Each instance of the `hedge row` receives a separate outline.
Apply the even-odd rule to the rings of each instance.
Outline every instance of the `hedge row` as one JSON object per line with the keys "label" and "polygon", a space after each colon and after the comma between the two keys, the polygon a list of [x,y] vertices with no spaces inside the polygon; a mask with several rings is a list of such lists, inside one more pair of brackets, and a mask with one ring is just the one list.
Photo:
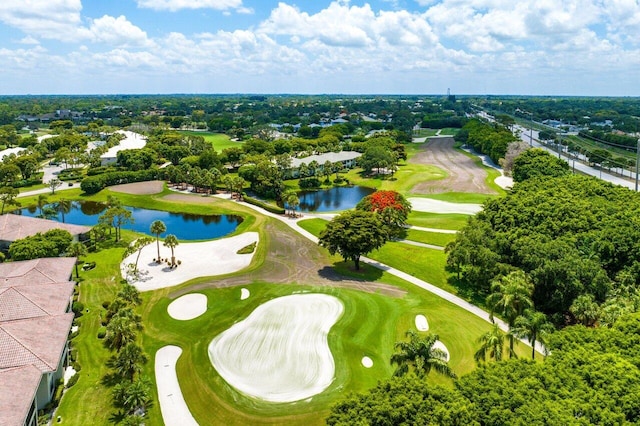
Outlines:
{"label": "hedge row", "polygon": [[135,171],[113,172],[87,177],[81,182],[81,190],[88,194],[94,194],[109,186],[113,185],[162,179],[164,178],[164,171],[157,169],[147,169],[149,170]]}
{"label": "hedge row", "polygon": [[266,203],[256,199],[248,196],[243,192],[243,200],[250,204],[257,206],[266,210],[272,213],[279,214],[285,214],[285,209],[281,207],[275,206],[271,204]]}

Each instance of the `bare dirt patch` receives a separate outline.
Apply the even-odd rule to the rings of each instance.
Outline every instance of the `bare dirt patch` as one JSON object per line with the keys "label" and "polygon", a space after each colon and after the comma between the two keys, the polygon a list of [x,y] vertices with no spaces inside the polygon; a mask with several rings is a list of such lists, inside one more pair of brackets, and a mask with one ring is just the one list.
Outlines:
{"label": "bare dirt patch", "polygon": [[228,278],[216,279],[173,292],[170,297],[177,297],[183,294],[206,288],[222,288],[246,285],[258,281],[267,282],[275,284],[294,284],[338,287],[383,294],[392,297],[404,297],[406,291],[392,285],[342,276],[328,265],[327,257],[315,243],[298,234],[286,225],[272,219],[266,223],[266,238],[260,243],[267,246],[267,254],[264,263],[258,268],[245,274]]}
{"label": "bare dirt patch", "polygon": [[497,193],[486,184],[487,172],[469,157],[453,148],[455,142],[453,137],[429,138],[428,143],[422,145],[422,150],[409,161],[418,164],[432,165],[447,171],[448,177],[439,180],[420,182],[412,188],[411,192],[417,194],[429,194],[451,192],[457,192],[491,194]]}
{"label": "bare dirt patch", "polygon": [[113,186],[109,187],[110,191],[136,195],[147,195],[156,194],[162,192],[164,188],[164,181],[148,181],[146,182],[140,182],[118,185]]}

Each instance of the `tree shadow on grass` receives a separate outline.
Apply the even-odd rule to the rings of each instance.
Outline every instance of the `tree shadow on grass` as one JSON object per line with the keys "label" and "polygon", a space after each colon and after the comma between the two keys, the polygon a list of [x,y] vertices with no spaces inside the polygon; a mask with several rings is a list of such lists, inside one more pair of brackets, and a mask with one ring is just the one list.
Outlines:
{"label": "tree shadow on grass", "polygon": [[361,262],[359,270],[356,270],[353,262],[343,262],[336,262],[333,267],[325,266],[318,271],[318,275],[331,281],[337,282],[346,280],[366,282],[367,281],[377,281],[382,277],[383,271]]}
{"label": "tree shadow on grass", "polygon": [[473,304],[482,308],[485,304],[486,295],[479,292],[478,288],[477,288],[465,281],[457,279],[455,276],[450,276],[447,280],[449,284],[457,289],[457,295],[467,301]]}

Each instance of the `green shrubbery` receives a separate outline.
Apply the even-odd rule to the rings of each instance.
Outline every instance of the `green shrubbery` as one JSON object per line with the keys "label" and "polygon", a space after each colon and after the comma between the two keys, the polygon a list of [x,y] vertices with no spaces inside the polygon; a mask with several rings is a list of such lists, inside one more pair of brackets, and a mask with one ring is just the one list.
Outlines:
{"label": "green shrubbery", "polygon": [[127,183],[147,181],[159,179],[163,179],[164,175],[163,171],[159,169],[147,169],[149,170],[134,171],[110,172],[86,177],[81,183],[81,190],[88,194],[95,194],[108,186]]}

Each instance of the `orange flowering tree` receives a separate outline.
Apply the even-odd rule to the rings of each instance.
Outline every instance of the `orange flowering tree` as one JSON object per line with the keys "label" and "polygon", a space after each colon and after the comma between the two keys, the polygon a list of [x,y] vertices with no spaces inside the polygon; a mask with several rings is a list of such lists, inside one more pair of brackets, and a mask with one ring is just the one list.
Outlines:
{"label": "orange flowering tree", "polygon": [[403,195],[395,191],[383,190],[379,190],[365,197],[357,204],[356,209],[359,210],[372,212],[377,214],[391,235],[399,235],[404,229],[408,216],[411,211],[411,205]]}

